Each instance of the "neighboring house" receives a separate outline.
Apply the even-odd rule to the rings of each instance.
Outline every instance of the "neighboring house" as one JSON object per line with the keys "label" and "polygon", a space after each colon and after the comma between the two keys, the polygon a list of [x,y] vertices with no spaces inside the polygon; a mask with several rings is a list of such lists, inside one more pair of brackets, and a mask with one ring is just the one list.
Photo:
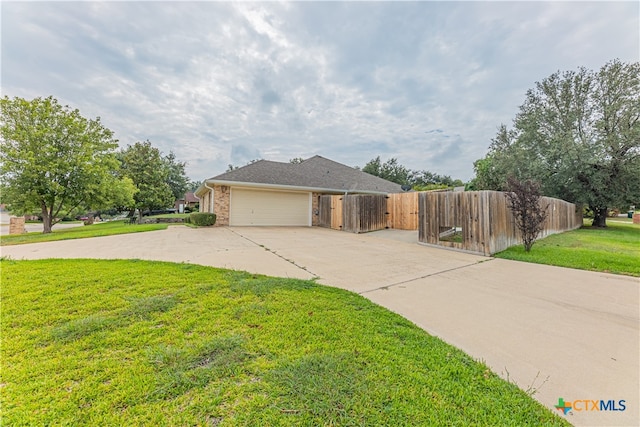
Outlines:
{"label": "neighboring house", "polygon": [[216,225],[225,226],[306,226],[317,225],[319,200],[321,195],[349,194],[386,194],[403,192],[400,185],[366,173],[356,169],[319,156],[314,156],[298,164],[277,162],[262,160],[208,179],[194,193],[200,199],[199,212],[214,212],[217,216]]}
{"label": "neighboring house", "polygon": [[[199,201],[193,192],[186,192],[184,198],[176,200],[175,205],[176,212],[182,213],[186,207],[194,208]],[[180,205],[183,205],[181,210]]]}

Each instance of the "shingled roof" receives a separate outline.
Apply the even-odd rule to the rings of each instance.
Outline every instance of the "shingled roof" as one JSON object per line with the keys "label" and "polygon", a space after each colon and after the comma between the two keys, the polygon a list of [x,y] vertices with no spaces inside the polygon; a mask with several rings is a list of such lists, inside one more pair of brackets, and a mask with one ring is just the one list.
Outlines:
{"label": "shingled roof", "polygon": [[331,192],[394,193],[403,192],[400,185],[369,174],[356,169],[320,156],[314,156],[300,163],[286,163],[261,160],[206,180],[208,183],[227,184],[252,184],[296,187]]}

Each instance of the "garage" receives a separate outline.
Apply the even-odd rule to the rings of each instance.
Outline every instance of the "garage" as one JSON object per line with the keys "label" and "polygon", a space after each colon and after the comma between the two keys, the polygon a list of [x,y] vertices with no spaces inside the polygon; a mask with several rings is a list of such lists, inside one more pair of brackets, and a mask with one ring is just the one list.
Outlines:
{"label": "garage", "polygon": [[311,193],[305,192],[270,191],[238,188],[231,188],[229,216],[229,226],[311,226]]}

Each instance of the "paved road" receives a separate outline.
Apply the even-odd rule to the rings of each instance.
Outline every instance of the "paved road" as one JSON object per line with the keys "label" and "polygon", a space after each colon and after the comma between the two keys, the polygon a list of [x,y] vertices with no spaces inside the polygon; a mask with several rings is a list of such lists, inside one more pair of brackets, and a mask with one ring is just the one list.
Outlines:
{"label": "paved road", "polygon": [[354,291],[404,316],[429,332],[462,349],[475,358],[486,362],[495,372],[526,389],[536,390],[534,397],[552,410],[561,396],[565,401],[586,400],[626,400],[626,411],[575,411],[567,419],[577,425],[640,425],[639,393],[640,375],[640,280],[635,278],[494,259],[417,245],[415,233],[390,230],[359,235],[317,228],[228,228],[198,229],[175,226],[163,231],[1,248],[3,254],[15,259],[60,257],[77,258],[132,258],[187,262],[286,277],[317,278],[320,283]]}

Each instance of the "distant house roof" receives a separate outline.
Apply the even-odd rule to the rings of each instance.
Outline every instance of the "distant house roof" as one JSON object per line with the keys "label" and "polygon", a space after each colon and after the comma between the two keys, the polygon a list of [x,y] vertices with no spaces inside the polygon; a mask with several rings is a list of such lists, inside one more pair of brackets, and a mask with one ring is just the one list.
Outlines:
{"label": "distant house roof", "polygon": [[195,203],[199,202],[199,198],[197,198],[193,192],[187,192],[185,195],[185,203]]}
{"label": "distant house roof", "polygon": [[[211,178],[205,181],[210,184],[237,185],[268,187],[294,187],[298,189],[307,189],[339,193],[396,193],[403,192],[400,185],[369,174],[356,169],[320,156],[314,156],[300,163],[285,163],[262,160]],[[204,189],[203,185],[196,193]]]}

